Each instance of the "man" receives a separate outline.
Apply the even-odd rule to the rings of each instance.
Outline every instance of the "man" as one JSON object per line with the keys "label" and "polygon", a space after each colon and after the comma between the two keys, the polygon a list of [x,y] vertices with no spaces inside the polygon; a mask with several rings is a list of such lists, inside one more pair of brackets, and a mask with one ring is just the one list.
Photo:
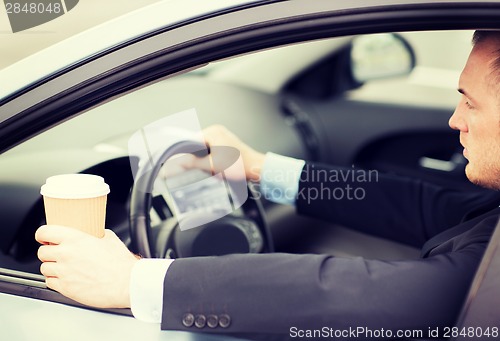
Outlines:
{"label": "man", "polygon": [[[449,213],[450,209],[470,211],[475,207],[485,211],[491,203],[477,195],[458,195],[450,191],[419,182],[382,175],[377,183],[365,183],[366,200],[356,201],[343,200],[332,202],[300,197],[304,190],[333,184],[306,178],[313,172],[327,167],[273,155],[264,155],[253,150],[224,128],[214,127],[205,130],[208,145],[229,145],[238,148],[241,152],[249,179],[255,180],[281,167],[295,170],[296,178],[294,203],[299,212],[333,221],[342,222],[364,231],[422,246],[422,259],[411,261],[389,262],[357,258],[347,259],[323,255],[290,255],[286,254],[236,255],[171,260],[137,260],[110,230],[102,240],[94,238],[67,227],[41,226],[35,236],[42,245],[38,254],[42,261],[41,270],[49,287],[85,304],[100,307],[131,307],[136,318],[160,322],[163,329],[186,330],[211,333],[228,333],[256,338],[277,336],[296,337],[313,330],[342,330],[361,327],[371,330],[410,330],[453,326],[471,281],[500,214],[497,202],[485,213],[461,223]],[[476,32],[474,39],[474,47],[460,78],[459,88],[462,98],[450,120],[450,126],[460,131],[460,138],[468,163],[466,173],[471,182],[493,189],[500,189],[500,100],[498,96],[500,71],[500,32]],[[271,179],[264,187],[282,186]]]}

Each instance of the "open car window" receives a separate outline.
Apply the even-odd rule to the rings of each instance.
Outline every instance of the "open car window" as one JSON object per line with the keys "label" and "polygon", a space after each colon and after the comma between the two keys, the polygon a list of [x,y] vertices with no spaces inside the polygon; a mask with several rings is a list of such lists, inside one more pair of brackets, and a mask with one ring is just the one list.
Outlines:
{"label": "open car window", "polygon": [[[375,80],[343,90],[342,85],[332,91],[331,84],[342,81],[340,75],[344,66],[338,59],[351,47],[352,38],[337,38],[300,44],[259,52],[214,63],[189,73],[179,75],[135,91],[96,107],[23,143],[0,156],[1,197],[7,204],[2,209],[8,219],[2,230],[0,267],[38,273],[37,244],[33,238],[34,230],[45,221],[39,188],[48,176],[67,173],[95,173],[104,177],[111,187],[109,198],[106,225],[114,230],[126,243],[130,242],[128,207],[133,180],[128,145],[130,137],[141,128],[165,117],[186,112],[194,112],[202,128],[214,124],[224,124],[259,151],[269,151],[303,159],[313,159],[345,166],[358,165],[383,171],[397,172],[461,189],[470,188],[459,169],[455,170],[455,181],[448,181],[448,172],[423,165],[421,160],[433,158],[445,162],[454,155],[458,146],[455,136],[447,126],[447,120],[453,109],[451,104],[455,96],[454,82],[465,55],[453,53],[461,47],[467,52],[471,32],[442,32],[402,33],[415,50],[417,63],[411,75]],[[450,55],[433,59],[434,46],[452,38],[457,47],[450,50]],[[308,251],[336,253],[330,246],[312,243]],[[418,254],[412,248],[402,245],[404,256],[414,257]],[[364,247],[349,249],[342,246],[339,254],[355,254]],[[433,72],[446,74],[448,78],[437,84]],[[311,89],[314,83],[319,92],[329,90],[319,99]],[[449,106],[436,105],[436,93]],[[374,124],[369,127],[359,123],[360,116]],[[436,141],[443,141],[444,146],[441,150],[433,147]],[[402,143],[409,147],[403,151],[392,148]],[[396,87],[400,90],[400,96],[388,96]],[[326,78],[316,71],[329,67]],[[374,253],[374,257],[393,257],[382,252]],[[453,57],[449,63],[443,63],[442,58]],[[276,222],[276,230],[280,231],[282,222]],[[353,237],[347,228],[345,238]],[[430,36],[435,38],[431,46]]]}

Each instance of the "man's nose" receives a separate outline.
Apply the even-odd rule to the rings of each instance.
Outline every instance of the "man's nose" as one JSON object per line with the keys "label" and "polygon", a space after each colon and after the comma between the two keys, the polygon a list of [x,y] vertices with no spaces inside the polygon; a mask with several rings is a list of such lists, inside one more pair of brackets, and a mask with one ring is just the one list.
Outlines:
{"label": "man's nose", "polygon": [[466,132],[467,130],[467,126],[462,114],[458,107],[458,105],[453,114],[450,118],[448,123],[451,128],[455,130],[458,130],[462,132]]}

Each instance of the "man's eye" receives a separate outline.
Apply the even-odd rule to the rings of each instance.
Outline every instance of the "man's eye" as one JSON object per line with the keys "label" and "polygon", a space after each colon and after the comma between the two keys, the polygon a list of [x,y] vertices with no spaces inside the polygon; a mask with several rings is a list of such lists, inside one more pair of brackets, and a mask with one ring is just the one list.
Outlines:
{"label": "man's eye", "polygon": [[467,107],[467,108],[471,109],[475,108],[467,101],[466,100],[465,104]]}

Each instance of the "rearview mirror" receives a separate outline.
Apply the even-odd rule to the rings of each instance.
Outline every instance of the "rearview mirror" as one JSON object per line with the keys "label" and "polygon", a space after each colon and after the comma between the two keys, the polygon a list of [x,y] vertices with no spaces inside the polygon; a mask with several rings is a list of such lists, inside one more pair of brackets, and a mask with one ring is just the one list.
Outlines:
{"label": "rearview mirror", "polygon": [[415,56],[414,52],[408,43],[400,35],[389,33],[382,34],[366,35],[355,37],[352,42],[350,58],[351,72],[354,80],[361,84],[371,80],[395,77],[409,74],[415,65]]}

